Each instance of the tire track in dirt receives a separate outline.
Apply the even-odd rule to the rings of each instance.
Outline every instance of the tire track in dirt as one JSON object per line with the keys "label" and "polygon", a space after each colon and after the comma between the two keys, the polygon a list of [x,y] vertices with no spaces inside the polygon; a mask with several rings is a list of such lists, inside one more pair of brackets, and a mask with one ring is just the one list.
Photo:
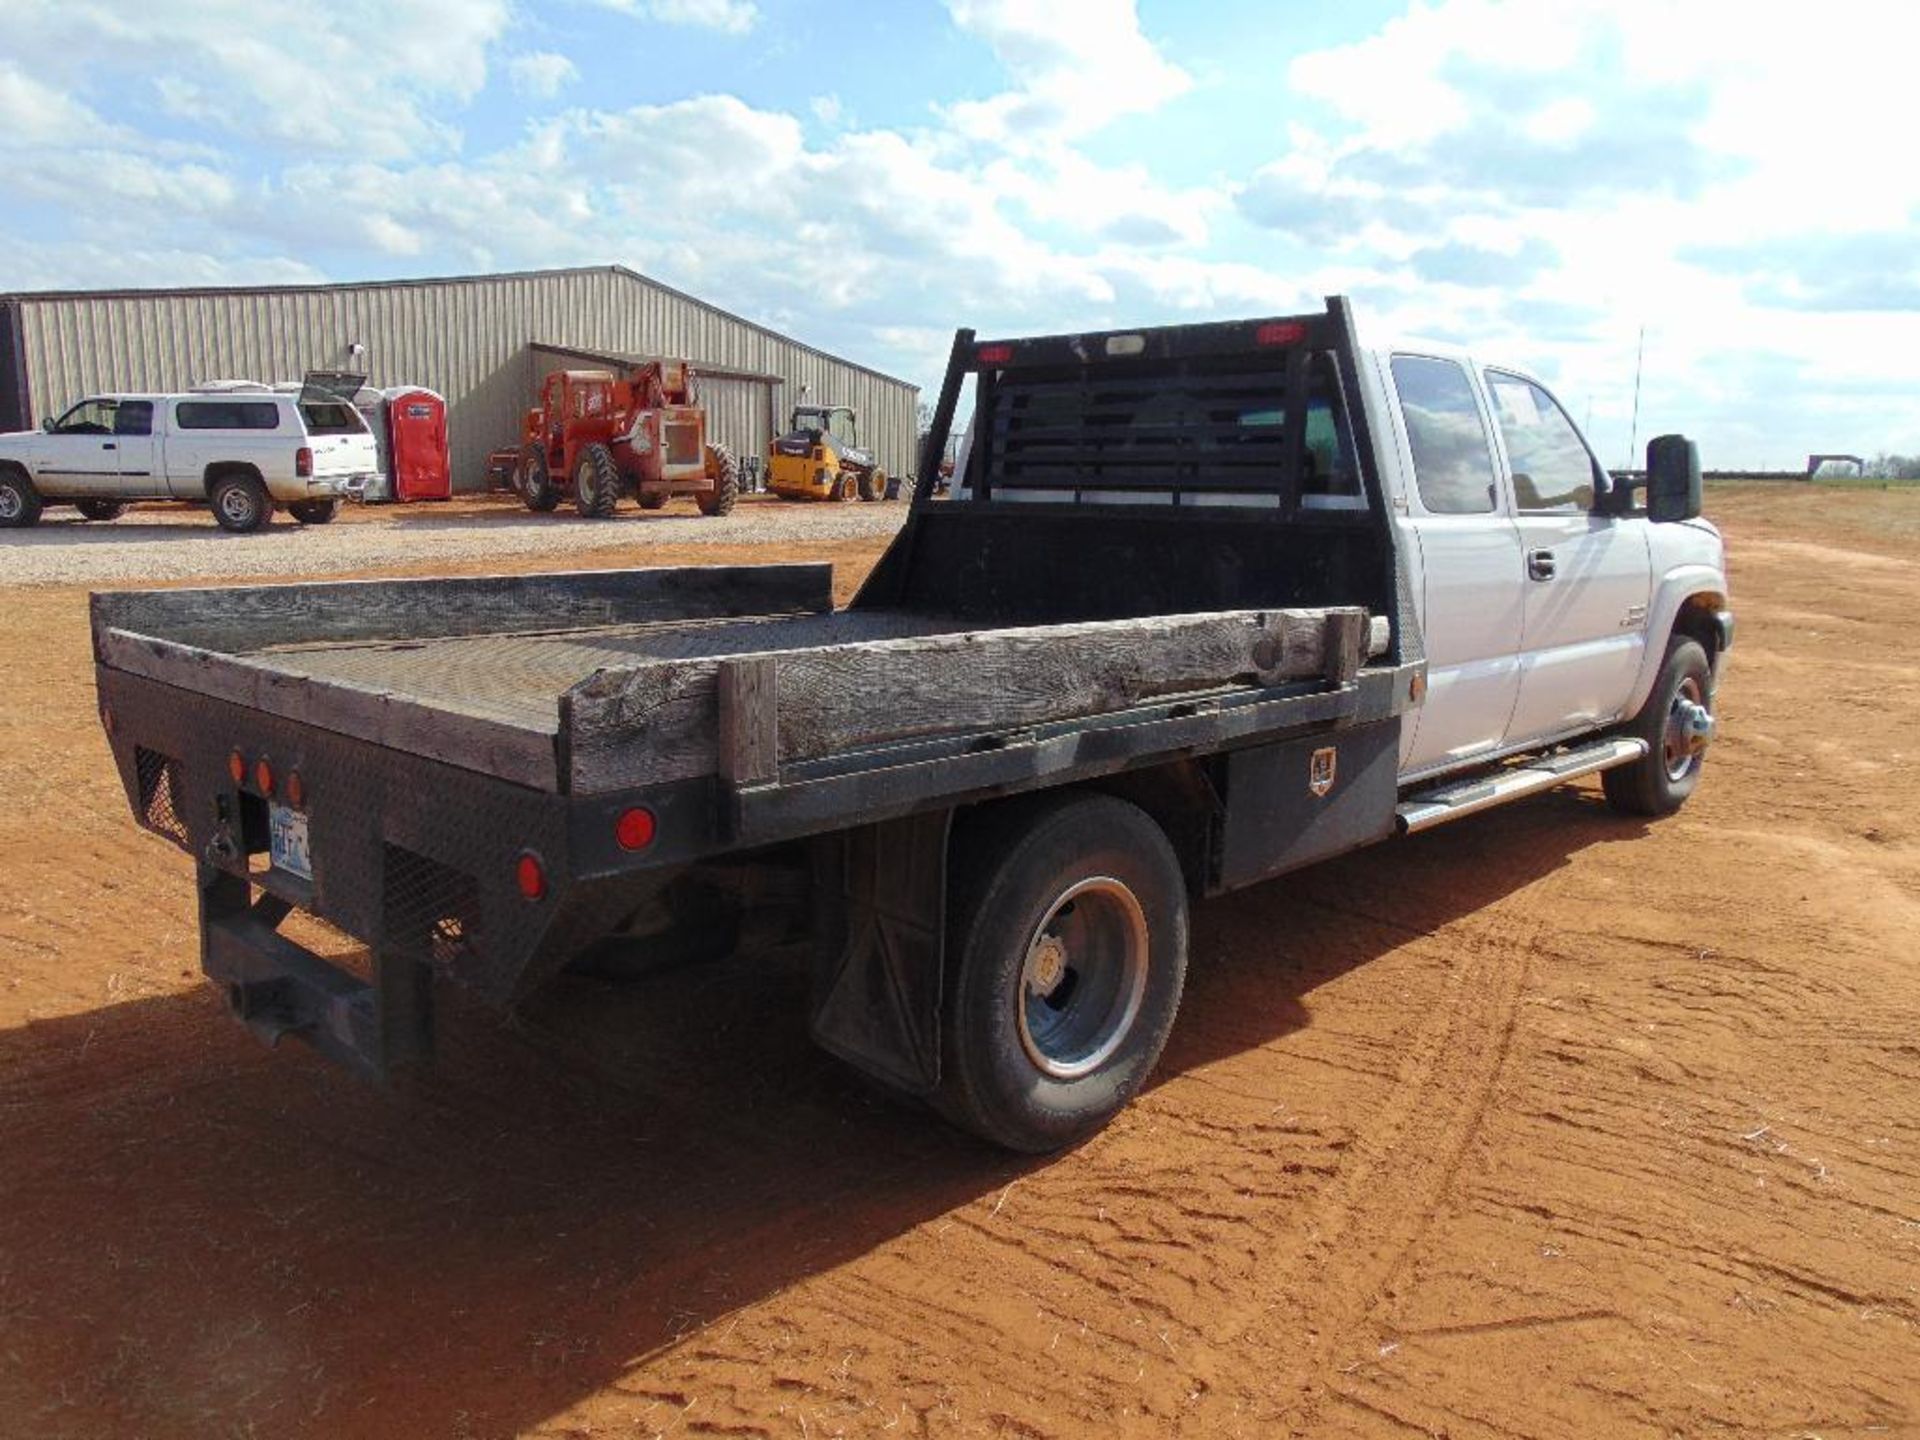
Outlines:
{"label": "tire track in dirt", "polygon": [[[1416,942],[1449,966],[1440,1002],[1404,1047],[1388,1099],[1363,1122],[1298,1228],[1309,1239],[1302,1250],[1253,1269],[1233,1286],[1244,1299],[1218,1313],[1206,1332],[1226,1353],[1263,1352],[1255,1371],[1265,1377],[1255,1393],[1239,1393],[1223,1383],[1212,1404],[1190,1415],[1187,1434],[1311,1433],[1322,1423],[1329,1394],[1340,1395],[1340,1368],[1379,1345],[1372,1317],[1406,1267],[1476,1141],[1506,1063],[1539,926],[1502,908],[1499,912],[1468,917]],[[1353,915],[1356,924],[1379,918]]]}

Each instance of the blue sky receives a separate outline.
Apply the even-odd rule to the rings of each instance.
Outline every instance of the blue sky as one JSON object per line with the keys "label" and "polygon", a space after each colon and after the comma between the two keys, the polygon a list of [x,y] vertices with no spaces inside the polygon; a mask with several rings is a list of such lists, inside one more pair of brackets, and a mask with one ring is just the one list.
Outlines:
{"label": "blue sky", "polygon": [[1818,8],[1712,0],[1468,0],[1310,5],[1284,0],[930,0],[856,4],[841,0],[340,0],[323,6],[255,0],[0,0],[0,289],[356,279],[618,261],[819,345],[932,386],[952,329],[1051,330],[1281,312],[1351,293],[1367,332],[1453,339],[1543,372],[1613,464],[1626,459],[1636,337],[1647,330],[1640,436],[1677,428],[1700,438],[1708,465],[1798,465],[1808,451],[1920,451],[1920,170],[1904,157],[1915,21],[1905,7],[1835,0]]}

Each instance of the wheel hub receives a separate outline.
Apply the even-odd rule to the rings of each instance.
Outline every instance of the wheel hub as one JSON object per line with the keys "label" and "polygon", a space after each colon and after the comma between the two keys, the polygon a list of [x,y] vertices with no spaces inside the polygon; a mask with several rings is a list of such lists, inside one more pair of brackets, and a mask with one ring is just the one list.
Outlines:
{"label": "wheel hub", "polygon": [[1082,878],[1059,894],[1040,917],[1024,954],[1015,1008],[1020,1039],[1030,1061],[1042,1074],[1068,1081],[1096,1070],[1120,1048],[1138,1015],[1146,987],[1149,945],[1145,913],[1139,899],[1125,883],[1110,875]]}
{"label": "wheel hub", "polygon": [[1043,997],[1052,995],[1059,987],[1066,976],[1068,967],[1065,944],[1056,936],[1050,934],[1042,937],[1029,953],[1027,965],[1027,983],[1030,990]]}
{"label": "wheel hub", "polygon": [[0,518],[13,519],[22,511],[22,504],[19,495],[10,487],[0,488]]}

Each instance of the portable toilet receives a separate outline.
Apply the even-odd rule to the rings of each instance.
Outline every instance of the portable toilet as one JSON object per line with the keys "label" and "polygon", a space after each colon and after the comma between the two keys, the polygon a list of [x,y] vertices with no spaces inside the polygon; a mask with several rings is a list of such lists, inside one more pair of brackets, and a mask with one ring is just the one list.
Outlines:
{"label": "portable toilet", "polygon": [[439,394],[419,387],[394,387],[381,392],[385,402],[388,469],[393,497],[398,502],[451,499],[451,476],[446,419],[446,403]]}

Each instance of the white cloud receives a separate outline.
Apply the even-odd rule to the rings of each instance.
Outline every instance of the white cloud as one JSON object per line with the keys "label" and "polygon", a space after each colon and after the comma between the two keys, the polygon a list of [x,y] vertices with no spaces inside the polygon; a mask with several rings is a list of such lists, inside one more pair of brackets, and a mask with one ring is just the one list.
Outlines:
{"label": "white cloud", "polygon": [[508,78],[516,92],[537,98],[553,98],[562,88],[580,78],[578,70],[569,58],[556,52],[534,51],[513,56],[507,63]]}
{"label": "white cloud", "polygon": [[753,28],[759,17],[758,7],[750,0],[592,0],[603,8],[661,23],[711,29],[732,34],[745,34]]}
{"label": "white cloud", "polygon": [[985,41],[1018,88],[983,100],[960,102],[946,111],[951,123],[962,135],[1016,149],[1091,134],[1122,115],[1152,111],[1187,90],[1192,81],[1185,71],[1165,58],[1141,30],[1133,0],[1055,0],[1043,5],[1024,0],[948,0],[949,10],[958,28]]}
{"label": "white cloud", "polygon": [[21,69],[72,94],[117,87],[149,91],[163,110],[217,133],[306,153],[354,151],[392,157],[457,148],[460,132],[434,113],[437,103],[471,99],[485,83],[488,49],[502,37],[511,17],[508,0],[349,0],[327,5],[250,3],[246,0],[150,0],[136,7],[91,0],[8,0],[8,50]]}

